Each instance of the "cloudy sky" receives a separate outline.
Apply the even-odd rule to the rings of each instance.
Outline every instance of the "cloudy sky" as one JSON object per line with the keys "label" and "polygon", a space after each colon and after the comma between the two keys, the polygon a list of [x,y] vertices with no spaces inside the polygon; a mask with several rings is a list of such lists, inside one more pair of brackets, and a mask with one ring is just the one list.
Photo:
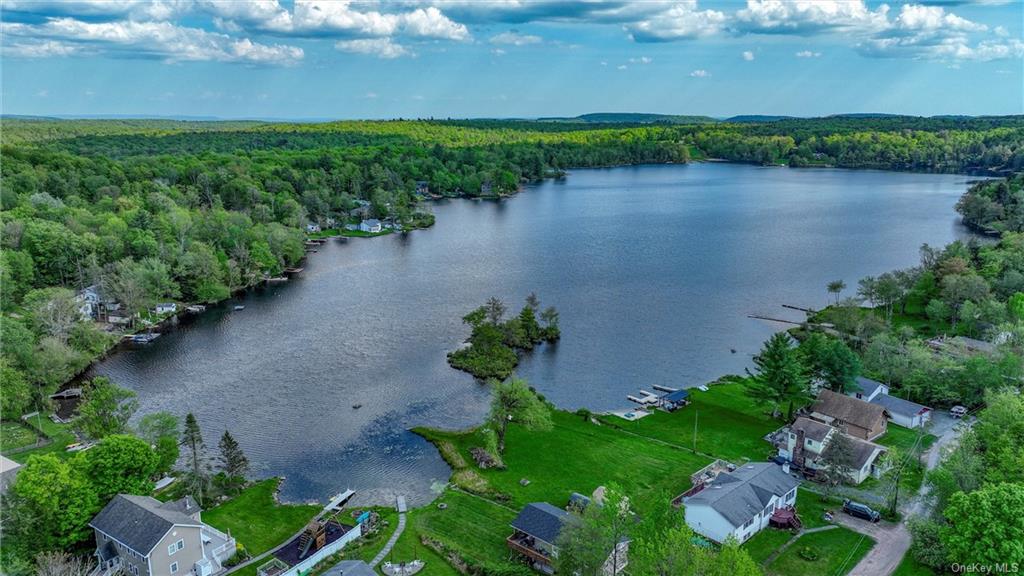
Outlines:
{"label": "cloudy sky", "polygon": [[879,112],[917,114],[1024,114],[1024,3],[1020,0],[927,0],[879,2],[860,0],[688,0],[643,2],[539,0],[334,1],[318,0],[2,0],[2,112],[7,114],[144,115],[285,118],[532,117],[604,111],[627,111],[724,116],[739,114],[822,115],[845,112]]}

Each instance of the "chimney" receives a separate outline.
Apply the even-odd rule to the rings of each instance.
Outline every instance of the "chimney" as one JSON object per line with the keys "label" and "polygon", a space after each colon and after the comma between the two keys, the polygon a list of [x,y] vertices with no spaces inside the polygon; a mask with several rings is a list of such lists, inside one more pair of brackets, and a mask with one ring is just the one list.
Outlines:
{"label": "chimney", "polygon": [[791,473],[790,472],[790,465],[788,461],[784,463],[783,462],[782,468],[783,472],[787,474]]}
{"label": "chimney", "polygon": [[796,443],[792,451],[791,458],[792,462],[797,466],[802,468],[804,465],[804,453],[805,433],[803,429],[798,429],[796,432]]}

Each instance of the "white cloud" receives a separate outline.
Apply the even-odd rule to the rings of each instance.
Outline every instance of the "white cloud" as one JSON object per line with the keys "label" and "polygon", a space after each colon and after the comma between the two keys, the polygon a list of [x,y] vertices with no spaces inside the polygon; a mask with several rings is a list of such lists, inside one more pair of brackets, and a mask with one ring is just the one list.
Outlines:
{"label": "white cloud", "polygon": [[327,35],[385,37],[402,34],[413,37],[446,39],[460,41],[469,39],[470,35],[467,27],[448,18],[435,6],[420,7],[406,12],[385,12],[368,8],[387,5],[374,3],[365,4],[344,0],[295,0],[292,11],[287,10],[278,0],[200,0],[201,9],[217,17],[221,23],[233,23],[245,28],[271,32],[284,35],[313,36]]}
{"label": "white cloud", "polygon": [[521,34],[515,31],[507,31],[491,37],[489,41],[493,44],[511,45],[519,46],[542,43],[543,39],[540,36],[527,34]]}
{"label": "white cloud", "polygon": [[506,54],[506,50],[499,48],[495,48],[490,52],[496,56],[502,56]]}
{"label": "white cloud", "polygon": [[629,67],[627,65],[623,64],[616,67],[619,70],[625,70]]}
{"label": "white cloud", "polygon": [[943,39],[937,42],[923,41],[916,37],[897,37],[892,38],[871,39],[860,44],[856,48],[862,55],[885,58],[910,57],[920,59],[947,61],[978,61],[983,62],[1015,58],[1024,58],[1024,42],[1015,38],[1007,41],[985,40],[972,45],[962,38]]}
{"label": "white cloud", "polygon": [[58,16],[66,16],[100,18],[110,18],[127,17],[144,20],[149,19],[164,20],[185,12],[193,6],[193,0],[3,0],[3,11]]}
{"label": "white cloud", "polygon": [[748,61],[752,61],[756,58],[753,52],[748,50],[743,52],[742,55],[743,60]]}
{"label": "white cloud", "polygon": [[799,58],[816,58],[821,56],[823,54],[820,52],[815,52],[808,50],[801,51],[795,52],[795,56]]}
{"label": "white cloud", "polygon": [[606,66],[608,65],[607,61],[601,61],[600,64],[602,66]]}
{"label": "white cloud", "polygon": [[340,41],[335,44],[335,48],[340,51],[354,53],[372,55],[384,59],[392,59],[404,56],[415,56],[415,54],[407,49],[403,46],[395,43],[389,38],[372,38],[368,39],[360,39],[344,41]]}
{"label": "white cloud", "polygon": [[629,63],[644,64],[650,64],[653,60],[649,57],[644,56],[637,58],[629,58]]}
{"label": "white cloud", "polygon": [[739,31],[769,33],[811,34],[832,29],[854,29],[863,31],[882,30],[888,26],[887,14],[889,7],[884,3],[872,12],[863,0],[747,0],[747,7],[736,12],[734,25]]}
{"label": "white cloud", "polygon": [[987,26],[973,22],[948,12],[942,6],[903,5],[899,14],[895,20],[894,25],[896,29],[916,32],[923,31],[942,31],[947,33],[954,31],[982,32],[987,30]]}
{"label": "white cloud", "polygon": [[49,95],[49,91],[45,89],[42,89],[37,91],[36,96],[40,98],[47,98]]}
{"label": "white cloud", "polygon": [[691,77],[698,78],[706,78],[712,75],[706,70],[702,69],[698,69],[693,71],[689,74]]}
{"label": "white cloud", "polygon": [[31,58],[38,58],[57,57],[74,55],[79,52],[78,46],[63,42],[51,40],[36,41],[35,39],[22,42],[17,42],[3,45],[3,54],[14,57]]}
{"label": "white cloud", "polygon": [[[7,23],[0,24],[0,31],[6,37],[27,38],[44,48],[35,55],[30,50],[21,49],[21,55],[39,57],[53,55],[54,51],[62,54],[108,52],[125,57],[160,58],[171,62],[190,61],[213,61],[270,64],[293,64],[302,59],[304,55],[302,48],[279,44],[269,45],[254,42],[246,38],[238,38],[197,28],[182,27],[168,22],[139,22],[130,20],[110,22],[87,22],[66,17],[52,18],[41,24]],[[20,45],[14,40],[12,47]]]}
{"label": "white cloud", "polygon": [[628,23],[623,26],[633,40],[640,42],[660,42],[704,37],[719,33],[725,26],[727,19],[726,13],[713,10],[698,10],[697,0],[683,0],[672,5],[667,9],[635,22]]}

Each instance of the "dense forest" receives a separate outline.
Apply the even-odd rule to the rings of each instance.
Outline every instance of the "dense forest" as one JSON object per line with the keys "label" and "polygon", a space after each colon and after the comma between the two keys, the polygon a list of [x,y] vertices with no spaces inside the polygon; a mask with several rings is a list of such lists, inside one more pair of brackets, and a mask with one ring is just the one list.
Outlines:
{"label": "dense forest", "polygon": [[[129,329],[142,327],[158,302],[215,302],[293,266],[303,257],[306,226],[339,227],[373,216],[409,228],[432,222],[423,199],[433,196],[498,196],[516,192],[524,182],[560,175],[568,168],[686,161],[711,157],[758,163],[997,173],[1024,167],[1024,117],[973,118],[838,117],[736,123],[634,124],[620,122],[442,121],[352,121],[302,124],[251,122],[193,122],[166,120],[99,120],[3,119],[0,194],[3,253],[1,259],[4,347],[2,360],[5,397],[4,413],[9,418],[43,405],[50,394],[111,345],[118,331],[94,322],[79,322],[77,291],[95,285],[106,299],[120,303],[131,318]],[[1009,185],[1019,197],[1019,182]]]}
{"label": "dense forest", "polygon": [[974,184],[957,204],[957,209],[966,224],[984,232],[997,234],[1004,231],[1024,232],[1024,173],[1004,180],[988,180]]}

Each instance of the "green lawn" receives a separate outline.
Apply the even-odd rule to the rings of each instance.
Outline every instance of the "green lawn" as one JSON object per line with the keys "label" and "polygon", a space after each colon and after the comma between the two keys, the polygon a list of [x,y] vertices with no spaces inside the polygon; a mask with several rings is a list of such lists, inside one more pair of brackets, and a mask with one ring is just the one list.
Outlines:
{"label": "green lawn", "polygon": [[892,576],[936,576],[938,573],[934,571],[929,567],[918,562],[908,551]]}
{"label": "green lawn", "polygon": [[38,434],[32,429],[17,422],[3,421],[0,425],[0,450],[6,451],[21,448],[35,444],[40,438]]}
{"label": "green lawn", "polygon": [[26,420],[26,424],[49,438],[52,442],[42,447],[21,452],[7,456],[12,460],[22,463],[26,462],[30,456],[54,453],[63,459],[75,454],[66,450],[67,445],[79,442],[72,432],[69,425],[54,423],[47,414],[41,414],[37,417],[32,417]]}
{"label": "green lawn", "polygon": [[797,511],[804,528],[808,529],[823,526],[828,524],[823,517],[825,511],[830,510],[834,513],[840,513],[842,508],[842,501],[840,498],[832,497],[827,500],[823,501],[822,496],[802,488],[798,492],[796,505]]}
{"label": "green lawn", "polygon": [[764,408],[758,406],[745,394],[743,384],[739,382],[711,385],[709,392],[690,389],[691,405],[672,413],[658,411],[637,421],[630,422],[614,416],[604,416],[601,420],[632,432],[690,448],[694,446],[694,428],[697,423],[696,450],[736,463],[741,463],[746,460],[762,461],[772,454],[771,445],[762,439],[765,435],[781,427],[784,423],[769,416]]}
{"label": "green lawn", "polygon": [[203,512],[202,517],[205,522],[222,531],[230,531],[237,541],[243,544],[252,556],[256,556],[279,545],[299,530],[320,511],[321,507],[313,505],[281,505],[276,503],[273,496],[280,480],[275,478],[259,482],[247,488],[238,496],[225,503]]}
{"label": "green lawn", "polygon": [[[436,444],[449,441],[461,458],[462,469],[456,462],[453,478],[457,483],[505,500],[516,510],[529,502],[546,501],[558,507],[564,506],[573,491],[588,495],[599,486],[615,483],[631,496],[641,512],[651,506],[664,506],[674,497],[690,487],[690,474],[711,462],[708,458],[609,427],[584,421],[580,416],[561,411],[552,411],[553,430],[541,432],[528,431],[513,424],[508,431],[504,459],[507,469],[477,470],[469,451],[470,447],[482,445],[475,432],[443,432],[428,430],[415,430]],[[520,479],[529,479],[529,485],[521,486]]]}
{"label": "green lawn", "polygon": [[782,530],[766,528],[755,535],[743,544],[742,547],[751,557],[756,563],[761,564],[774,552],[793,537],[793,533],[787,530]]}
{"label": "green lawn", "polygon": [[[766,567],[766,574],[785,576],[841,576],[847,574],[875,544],[873,539],[842,527],[830,530],[803,535]],[[819,555],[815,561],[806,560],[797,554],[802,547],[809,547]]]}
{"label": "green lawn", "polygon": [[[913,430],[889,423],[885,434],[874,441],[878,444],[887,447],[894,447],[904,452],[909,451],[914,446],[919,434],[919,430]],[[918,453],[925,451],[938,439],[935,435],[924,434],[918,447]]]}

